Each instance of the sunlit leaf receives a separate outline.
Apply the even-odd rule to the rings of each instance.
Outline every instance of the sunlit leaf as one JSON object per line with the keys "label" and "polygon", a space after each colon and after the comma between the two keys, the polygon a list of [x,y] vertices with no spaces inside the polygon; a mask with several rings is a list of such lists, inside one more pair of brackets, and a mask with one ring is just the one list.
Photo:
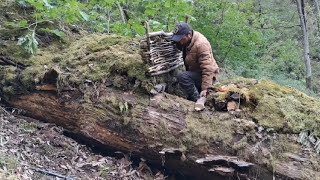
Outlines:
{"label": "sunlit leaf", "polygon": [[85,21],[88,21],[89,19],[89,15],[82,11],[80,11],[80,13],[82,17]]}
{"label": "sunlit leaf", "polygon": [[44,2],[46,7],[50,8],[50,9],[54,7],[52,6],[51,6],[47,0],[43,0],[43,2]]}
{"label": "sunlit leaf", "polygon": [[32,32],[27,34],[26,36],[18,38],[18,45],[22,46],[25,50],[31,54],[36,54],[38,49],[38,43],[35,37],[35,33],[33,30]]}
{"label": "sunlit leaf", "polygon": [[61,31],[57,29],[52,29],[54,30],[47,28],[43,29],[40,29],[44,31],[55,35],[62,39],[65,37],[65,34]]}
{"label": "sunlit leaf", "polygon": [[165,2],[165,6],[166,8],[170,8],[171,4],[170,0],[168,0]]}

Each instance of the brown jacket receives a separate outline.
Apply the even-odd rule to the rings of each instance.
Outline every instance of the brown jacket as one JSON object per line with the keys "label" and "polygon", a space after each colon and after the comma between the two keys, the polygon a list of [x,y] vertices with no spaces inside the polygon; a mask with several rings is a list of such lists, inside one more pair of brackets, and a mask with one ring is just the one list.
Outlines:
{"label": "brown jacket", "polygon": [[201,90],[206,90],[211,86],[213,81],[216,80],[219,70],[219,68],[213,56],[211,46],[208,40],[200,33],[196,31],[193,31],[193,36],[191,42],[186,48],[185,64],[188,71],[194,71],[201,72],[202,76],[202,79]]}

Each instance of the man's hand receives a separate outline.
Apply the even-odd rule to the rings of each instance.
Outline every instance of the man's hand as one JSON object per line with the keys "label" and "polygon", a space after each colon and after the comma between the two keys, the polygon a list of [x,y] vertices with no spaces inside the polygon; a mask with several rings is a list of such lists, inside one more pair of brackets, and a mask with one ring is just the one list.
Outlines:
{"label": "man's hand", "polygon": [[207,95],[207,90],[203,90],[202,92],[201,90],[200,97],[206,97]]}

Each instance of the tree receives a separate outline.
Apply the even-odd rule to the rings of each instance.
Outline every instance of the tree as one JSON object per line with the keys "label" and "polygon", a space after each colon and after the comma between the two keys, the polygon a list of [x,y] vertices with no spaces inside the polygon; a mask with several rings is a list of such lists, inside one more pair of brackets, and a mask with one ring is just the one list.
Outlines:
{"label": "tree", "polygon": [[319,4],[318,0],[314,0],[316,12],[318,18],[317,23],[318,21],[318,29],[320,32],[320,13]]}
{"label": "tree", "polygon": [[310,52],[309,43],[308,32],[306,24],[307,18],[305,11],[305,4],[304,0],[296,0],[299,16],[300,18],[301,28],[303,35],[304,56],[304,57],[306,72],[306,85],[308,89],[311,89],[312,77],[311,65],[310,58]]}

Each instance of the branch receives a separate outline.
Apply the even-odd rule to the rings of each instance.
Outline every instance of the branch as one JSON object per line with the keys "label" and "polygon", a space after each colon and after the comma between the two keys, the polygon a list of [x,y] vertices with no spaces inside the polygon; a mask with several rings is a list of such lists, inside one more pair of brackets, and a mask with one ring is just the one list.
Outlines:
{"label": "branch", "polygon": [[4,56],[0,56],[0,65],[2,60],[2,63],[3,61],[2,65],[10,65],[18,67],[18,68],[23,70],[27,67],[23,64],[14,62],[14,61],[9,58]]}
{"label": "branch", "polygon": [[294,25],[288,26],[282,25],[270,27],[262,27],[259,29],[270,29],[283,28],[291,28],[299,26],[299,27],[302,25],[299,24]]}

